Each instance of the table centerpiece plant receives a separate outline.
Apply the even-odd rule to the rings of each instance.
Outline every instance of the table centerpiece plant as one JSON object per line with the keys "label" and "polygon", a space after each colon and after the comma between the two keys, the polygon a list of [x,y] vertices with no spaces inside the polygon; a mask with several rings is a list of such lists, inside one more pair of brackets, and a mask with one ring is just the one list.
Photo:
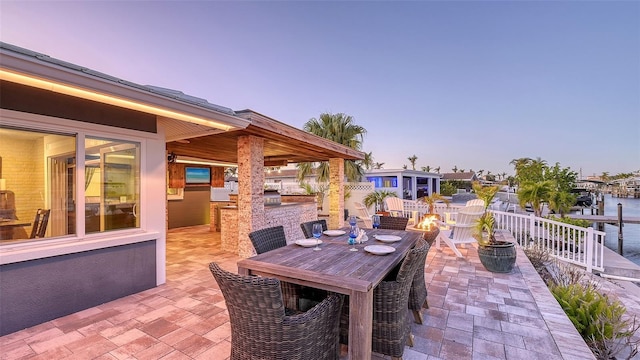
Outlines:
{"label": "table centerpiece plant", "polygon": [[496,220],[493,213],[488,210],[489,207],[499,188],[498,186],[483,186],[475,181],[473,188],[479,199],[484,200],[484,214],[476,221],[474,232],[474,237],[478,242],[478,255],[481,262],[488,271],[500,273],[507,273],[512,271],[516,258],[516,251],[514,242],[497,240],[495,235],[496,225]]}

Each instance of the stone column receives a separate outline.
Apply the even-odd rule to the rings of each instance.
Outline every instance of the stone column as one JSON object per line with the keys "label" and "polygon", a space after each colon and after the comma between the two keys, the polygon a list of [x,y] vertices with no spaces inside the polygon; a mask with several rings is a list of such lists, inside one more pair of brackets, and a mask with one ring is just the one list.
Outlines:
{"label": "stone column", "polygon": [[264,185],[264,139],[259,137],[251,136],[242,136],[238,138],[238,249],[238,256],[245,258],[252,256],[255,252],[248,236],[249,233],[255,230],[261,229],[265,227],[264,208],[264,197],[263,193]]}
{"label": "stone column", "polygon": [[329,202],[330,206],[329,213],[329,220],[328,229],[336,229],[342,227],[344,223],[344,159],[338,158],[331,158],[329,161],[330,172],[329,195]]}

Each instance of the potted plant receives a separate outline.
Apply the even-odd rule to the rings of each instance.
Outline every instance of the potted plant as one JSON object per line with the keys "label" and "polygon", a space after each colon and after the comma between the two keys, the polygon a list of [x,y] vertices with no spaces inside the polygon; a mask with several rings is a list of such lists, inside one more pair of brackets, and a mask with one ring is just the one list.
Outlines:
{"label": "potted plant", "polygon": [[423,197],[418,200],[424,203],[428,206],[428,212],[425,216],[431,215],[436,217],[437,219],[441,220],[441,216],[434,211],[435,204],[437,201],[441,201],[445,203],[448,207],[450,203],[449,199],[439,193],[433,193]]}
{"label": "potted plant", "polygon": [[488,207],[498,190],[498,186],[489,186],[483,187],[478,183],[474,183],[473,187],[478,197],[485,202],[483,215],[477,220],[474,232],[474,237],[478,242],[478,255],[481,262],[488,271],[500,273],[507,273],[512,271],[516,258],[516,251],[514,242],[496,240],[495,233],[495,227],[496,223],[495,218],[492,212],[488,211]]}

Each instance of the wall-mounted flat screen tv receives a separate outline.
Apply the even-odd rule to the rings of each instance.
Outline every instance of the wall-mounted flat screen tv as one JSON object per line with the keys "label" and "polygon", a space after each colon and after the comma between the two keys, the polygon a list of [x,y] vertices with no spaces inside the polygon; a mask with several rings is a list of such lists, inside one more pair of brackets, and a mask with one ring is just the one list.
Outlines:
{"label": "wall-mounted flat screen tv", "polygon": [[196,167],[185,167],[185,182],[188,184],[210,184],[210,168]]}

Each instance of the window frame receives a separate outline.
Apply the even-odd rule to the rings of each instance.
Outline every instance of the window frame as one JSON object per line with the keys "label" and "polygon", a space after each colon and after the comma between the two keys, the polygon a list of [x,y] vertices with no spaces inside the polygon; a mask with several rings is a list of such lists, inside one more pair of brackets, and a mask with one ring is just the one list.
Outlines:
{"label": "window frame", "polygon": [[[0,109],[0,118],[2,125],[21,129],[72,135],[76,136],[76,209],[76,233],[58,237],[44,238],[33,241],[23,241],[0,244],[0,265],[48,257],[75,253],[152,240],[156,240],[159,244],[157,252],[158,284],[164,283],[164,260],[166,232],[164,227],[159,227],[160,221],[156,220],[150,225],[150,218],[161,213],[165,216],[161,224],[166,224],[166,181],[159,184],[156,179],[150,179],[149,166],[155,166],[151,162],[159,163],[159,159],[150,159],[153,153],[150,149],[150,143],[157,150],[161,143],[164,148],[166,143],[162,132],[152,133],[118,128],[102,125],[4,109]],[[84,217],[85,199],[84,185],[85,171],[84,161],[77,161],[85,158],[85,136],[104,138],[111,138],[140,143],[140,227],[123,229],[86,234]],[[158,206],[147,206],[149,199],[158,196],[154,192],[161,186],[164,199],[164,209],[154,209]],[[166,156],[161,154],[164,167],[152,170],[154,175],[159,172],[166,173]]]}

